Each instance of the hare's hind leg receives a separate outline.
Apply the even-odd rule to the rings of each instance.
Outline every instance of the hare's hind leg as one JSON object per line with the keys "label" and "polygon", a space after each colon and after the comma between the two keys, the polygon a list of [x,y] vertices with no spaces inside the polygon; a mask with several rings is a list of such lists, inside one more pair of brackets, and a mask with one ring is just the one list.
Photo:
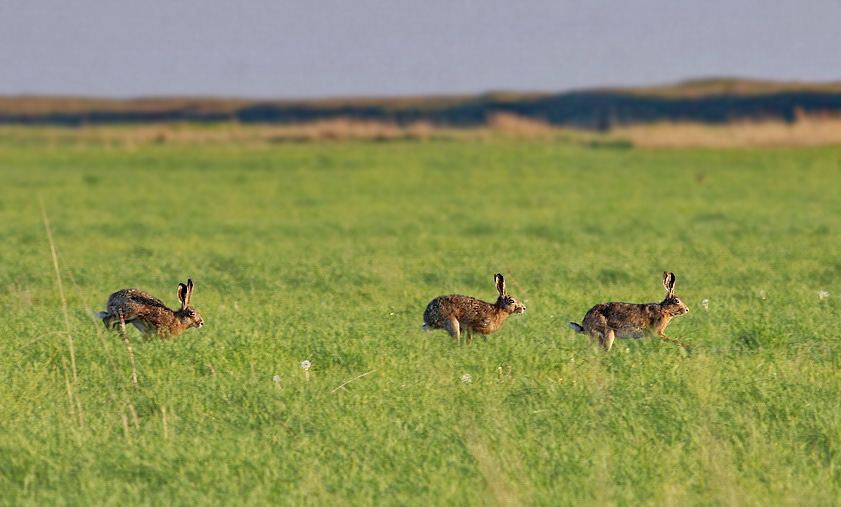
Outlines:
{"label": "hare's hind leg", "polygon": [[580,327],[590,336],[593,344],[598,343],[606,352],[610,350],[615,339],[615,330],[610,327],[608,320],[603,313],[590,311],[585,317]]}
{"label": "hare's hind leg", "polygon": [[116,316],[109,314],[105,315],[107,316],[102,317],[102,320],[103,324],[108,331],[112,330],[117,320],[118,320]]}
{"label": "hare's hind leg", "polygon": [[593,345],[597,344],[606,351],[610,350],[615,339],[615,330],[607,328],[605,329],[594,329],[589,332],[591,338],[591,342]]}
{"label": "hare's hind leg", "polygon": [[447,319],[442,327],[448,331],[452,338],[456,339],[460,345],[460,327],[459,323],[457,319]]}
{"label": "hare's hind leg", "polygon": [[614,343],[615,337],[615,331],[612,329],[608,329],[604,336],[603,336],[601,344],[605,349],[605,351],[609,351]]}
{"label": "hare's hind leg", "polygon": [[122,314],[116,313],[118,314],[110,314],[103,318],[103,324],[110,332],[118,328],[125,337],[126,333],[126,322],[125,318]]}

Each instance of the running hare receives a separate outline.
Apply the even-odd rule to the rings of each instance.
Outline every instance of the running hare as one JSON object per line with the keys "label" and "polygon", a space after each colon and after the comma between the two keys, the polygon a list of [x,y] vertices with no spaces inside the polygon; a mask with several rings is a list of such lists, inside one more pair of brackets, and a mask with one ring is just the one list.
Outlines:
{"label": "running hare", "polygon": [[156,334],[162,338],[179,335],[191,327],[199,327],[203,326],[203,320],[199,313],[189,306],[194,286],[192,280],[188,279],[187,284],[179,283],[177,295],[181,305],[177,311],[171,310],[161,301],[146,292],[134,288],[123,289],[110,295],[106,305],[106,312],[101,312],[96,315],[102,319],[107,329],[112,329],[118,324],[124,332],[125,324],[129,323],[133,325],[144,334]]}
{"label": "running hare", "polygon": [[496,302],[492,304],[471,297],[460,295],[448,295],[440,296],[432,300],[425,309],[423,317],[425,323],[422,330],[437,329],[446,329],[459,343],[462,329],[467,333],[466,342],[471,344],[473,332],[485,335],[495,332],[511,313],[522,313],[527,309],[524,305],[506,293],[504,279],[502,274],[495,274],[494,279],[499,295]]}
{"label": "running hare", "polygon": [[668,337],[663,332],[673,317],[685,314],[690,310],[674,293],[675,277],[674,273],[664,272],[663,277],[663,284],[666,291],[665,299],[660,303],[638,304],[617,302],[601,303],[594,306],[586,314],[581,325],[571,322],[567,325],[577,332],[590,335],[593,340],[598,340],[599,344],[609,351],[615,338],[639,338],[646,334],[654,334],[662,339],[673,341],[689,350],[690,346],[676,339]]}

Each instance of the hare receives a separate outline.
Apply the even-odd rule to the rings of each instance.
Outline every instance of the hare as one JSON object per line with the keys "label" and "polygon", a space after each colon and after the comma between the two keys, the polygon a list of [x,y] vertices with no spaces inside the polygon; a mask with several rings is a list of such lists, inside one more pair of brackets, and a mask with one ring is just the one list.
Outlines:
{"label": "hare", "polygon": [[189,306],[194,286],[192,280],[188,279],[187,284],[179,283],[177,295],[181,305],[177,311],[172,310],[159,300],[146,292],[133,288],[123,289],[110,295],[106,305],[106,312],[101,312],[96,315],[102,319],[106,329],[113,329],[118,323],[125,334],[125,324],[131,323],[145,335],[156,334],[161,338],[178,336],[190,327],[201,327],[204,323],[199,313]]}
{"label": "hare", "polygon": [[674,293],[675,277],[674,273],[664,271],[663,278],[663,284],[667,294],[661,303],[638,304],[617,302],[601,303],[594,306],[585,315],[581,325],[571,322],[567,325],[576,332],[590,335],[593,340],[597,340],[602,347],[609,352],[615,338],[639,338],[646,334],[654,334],[662,339],[676,342],[689,350],[690,346],[676,339],[668,337],[663,332],[673,317],[688,313],[689,309]]}
{"label": "hare", "polygon": [[466,343],[471,344],[473,332],[485,335],[495,332],[511,313],[523,313],[527,308],[506,292],[504,279],[502,274],[495,274],[494,279],[499,295],[496,302],[492,304],[471,297],[460,295],[446,295],[435,298],[427,306],[423,314],[424,323],[423,330],[438,329],[446,329],[452,337],[460,343],[462,329],[467,332]]}

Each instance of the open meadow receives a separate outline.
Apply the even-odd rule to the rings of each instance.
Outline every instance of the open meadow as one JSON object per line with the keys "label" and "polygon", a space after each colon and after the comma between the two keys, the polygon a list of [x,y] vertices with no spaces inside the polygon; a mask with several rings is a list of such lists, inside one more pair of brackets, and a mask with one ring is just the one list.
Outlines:
{"label": "open meadow", "polygon": [[[841,492],[841,146],[759,149],[634,149],[625,144],[505,138],[298,142],[241,141],[133,143],[50,135],[18,128],[0,135],[0,501],[5,505],[83,504],[262,505],[837,505]],[[677,274],[676,291],[691,311],[673,320],[666,333],[694,346],[691,354],[661,339],[621,340],[606,354],[564,326],[601,301],[660,302],[665,270]],[[171,340],[144,339],[129,328],[138,384],[125,343],[96,319],[110,293],[125,287],[140,287],[176,307],[176,285],[190,277],[196,285],[192,303],[206,323]],[[435,296],[457,292],[493,301],[496,272],[505,274],[509,292],[529,307],[487,338],[458,346],[444,331],[421,332],[423,308]]]}

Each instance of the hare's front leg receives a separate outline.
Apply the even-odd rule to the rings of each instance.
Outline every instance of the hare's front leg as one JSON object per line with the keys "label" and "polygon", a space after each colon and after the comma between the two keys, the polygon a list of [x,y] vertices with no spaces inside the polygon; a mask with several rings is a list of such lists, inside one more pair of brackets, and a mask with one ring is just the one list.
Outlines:
{"label": "hare's front leg", "polygon": [[691,346],[681,341],[667,336],[662,332],[662,331],[658,333],[658,337],[665,340],[674,342],[679,344],[685,348],[685,349],[690,350]]}
{"label": "hare's front leg", "polygon": [[130,323],[139,330],[141,334],[146,334],[150,332],[150,325],[141,319],[133,319]]}

